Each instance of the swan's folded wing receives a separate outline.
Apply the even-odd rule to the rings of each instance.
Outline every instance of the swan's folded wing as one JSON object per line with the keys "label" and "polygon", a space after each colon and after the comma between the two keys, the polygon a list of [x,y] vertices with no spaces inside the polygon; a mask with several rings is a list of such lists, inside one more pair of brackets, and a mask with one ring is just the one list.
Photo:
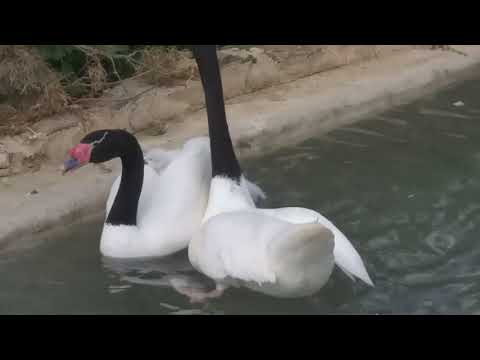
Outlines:
{"label": "swan's folded wing", "polygon": [[[239,211],[220,214],[213,217],[204,224],[201,230],[190,243],[189,254],[192,264],[199,270],[214,279],[219,280],[230,278],[247,282],[254,282],[260,285],[266,283],[276,283],[278,274],[287,266],[297,266],[303,272],[302,255],[314,243],[320,244],[326,241],[326,245],[330,244],[333,251],[333,234],[317,223],[306,225],[293,224],[264,214],[256,209]],[[291,264],[293,257],[299,264]],[[328,246],[319,246],[328,252]]]}
{"label": "swan's folded wing", "polygon": [[244,211],[225,213],[213,217],[205,223],[190,244],[189,255],[192,265],[209,277],[218,280],[234,279],[259,283],[275,282],[275,275],[268,261],[268,242],[278,234],[282,232],[286,224],[275,219],[254,212]]}
{"label": "swan's folded wing", "polygon": [[258,209],[256,210],[264,214],[290,223],[297,224],[301,224],[318,223],[319,215],[317,212],[305,208],[291,207],[284,207],[286,208],[266,209]]}
{"label": "swan's folded wing", "polygon": [[286,207],[287,208],[269,209],[257,209],[267,215],[297,224],[302,224],[314,222],[318,222],[332,231],[335,237],[335,248],[334,250],[335,262],[353,281],[355,276],[360,279],[370,286],[374,286],[372,281],[360,256],[346,236],[332,223],[326,218],[317,212],[306,208]]}
{"label": "swan's folded wing", "polygon": [[149,151],[145,154],[144,158],[147,164],[153,168],[157,173],[161,173],[180,153],[180,150],[169,150],[169,151],[158,148],[156,148]]}

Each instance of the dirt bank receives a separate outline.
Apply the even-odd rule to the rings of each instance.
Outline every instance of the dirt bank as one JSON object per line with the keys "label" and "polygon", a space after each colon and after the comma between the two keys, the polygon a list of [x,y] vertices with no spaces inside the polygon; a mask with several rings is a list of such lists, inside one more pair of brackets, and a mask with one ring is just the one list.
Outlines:
{"label": "dirt bank", "polygon": [[[480,62],[480,46],[454,46],[465,52],[467,56],[448,51],[436,51],[410,46],[310,46],[282,48],[264,46],[247,50],[230,49],[220,52],[228,113],[233,138],[241,157],[257,154],[300,141],[316,133],[321,133],[354,121],[368,113],[381,110],[415,98],[434,90],[466,75],[470,68]],[[102,167],[91,166],[79,170],[76,176],[64,177],[60,176],[60,167],[66,151],[88,131],[106,127],[121,127],[137,133],[145,149],[154,146],[175,147],[191,136],[207,134],[206,120],[200,83],[194,76],[186,85],[167,88],[149,88],[134,82],[115,89],[94,106],[38,122],[26,135],[0,139],[9,156],[0,157],[0,164],[7,176],[0,177],[2,204],[0,211],[0,248],[14,248],[30,243],[31,234],[46,230],[59,223],[67,224],[102,210],[107,192],[114,177],[118,174],[119,164],[116,160]]]}
{"label": "dirt bank", "polygon": [[[203,94],[194,60],[183,56],[178,65],[184,74],[191,68],[191,75],[184,81],[175,81],[176,86],[155,87],[140,79],[127,80],[106,92],[102,97],[81,99],[61,113],[22,125],[20,130],[12,123],[15,133],[2,137],[0,130],[0,151],[5,159],[0,164],[0,177],[36,172],[44,165],[50,165],[60,162],[68,149],[89,131],[101,128],[123,128],[135,133],[147,130],[152,134],[164,134],[170,127],[204,106]],[[392,56],[397,53],[411,50],[413,46],[333,46],[315,45],[305,46],[265,45],[246,49],[230,48],[218,51],[223,75],[225,98],[230,99],[273,86],[290,82],[317,73],[324,72],[350,64]],[[8,135],[10,127],[5,127],[4,133]],[[0,126],[3,119],[0,115]]]}

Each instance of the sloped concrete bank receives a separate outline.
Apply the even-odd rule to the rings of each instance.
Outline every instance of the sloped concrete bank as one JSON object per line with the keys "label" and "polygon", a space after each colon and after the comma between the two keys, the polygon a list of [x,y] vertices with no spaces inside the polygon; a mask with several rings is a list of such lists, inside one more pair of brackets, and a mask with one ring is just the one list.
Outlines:
{"label": "sloped concrete bank", "polygon": [[[480,46],[454,46],[468,55],[464,56],[455,53],[418,50],[402,51],[385,58],[357,63],[268,88],[250,94],[229,97],[227,108],[231,132],[240,158],[254,156],[302,141],[316,134],[320,134],[356,121],[367,115],[416,99],[457,81],[470,77],[480,63]],[[80,169],[72,176],[60,176],[59,163],[50,163],[35,173],[17,176],[0,182],[1,205],[0,210],[0,249],[7,250],[34,245],[34,240],[46,231],[57,230],[72,223],[102,213],[110,184],[119,171],[119,161],[115,160],[105,166],[91,166]],[[145,150],[158,145],[171,149],[190,137],[207,134],[205,109],[187,113],[169,125],[168,133],[160,136],[153,135],[149,132],[137,134]],[[59,160],[65,154],[58,154]]]}

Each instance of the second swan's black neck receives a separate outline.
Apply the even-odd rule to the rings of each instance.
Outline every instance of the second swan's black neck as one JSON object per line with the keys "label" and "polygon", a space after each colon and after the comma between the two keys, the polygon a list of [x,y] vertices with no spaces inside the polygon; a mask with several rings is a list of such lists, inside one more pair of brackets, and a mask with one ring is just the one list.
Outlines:
{"label": "second swan's black neck", "polygon": [[134,137],[130,135],[122,140],[120,156],[122,163],[122,167],[121,180],[119,188],[108,216],[105,223],[116,225],[128,225],[137,226],[137,213],[139,200],[142,190],[144,174],[144,160],[143,153],[140,146]]}
{"label": "second swan's black neck", "polygon": [[227,123],[224,101],[223,90],[220,70],[215,45],[193,45],[193,53],[197,63],[204,91],[208,121],[212,164],[212,176],[225,176],[235,180],[239,181],[242,174],[240,166],[235,154]]}

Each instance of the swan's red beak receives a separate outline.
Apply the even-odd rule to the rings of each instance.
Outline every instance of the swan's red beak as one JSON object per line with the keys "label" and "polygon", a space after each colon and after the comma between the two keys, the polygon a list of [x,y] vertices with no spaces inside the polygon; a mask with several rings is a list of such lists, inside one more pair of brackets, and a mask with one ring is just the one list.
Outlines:
{"label": "swan's red beak", "polygon": [[89,163],[92,149],[92,145],[80,143],[69,151],[70,156],[64,163],[64,167],[63,174],[68,173],[66,172],[72,171],[81,167]]}

